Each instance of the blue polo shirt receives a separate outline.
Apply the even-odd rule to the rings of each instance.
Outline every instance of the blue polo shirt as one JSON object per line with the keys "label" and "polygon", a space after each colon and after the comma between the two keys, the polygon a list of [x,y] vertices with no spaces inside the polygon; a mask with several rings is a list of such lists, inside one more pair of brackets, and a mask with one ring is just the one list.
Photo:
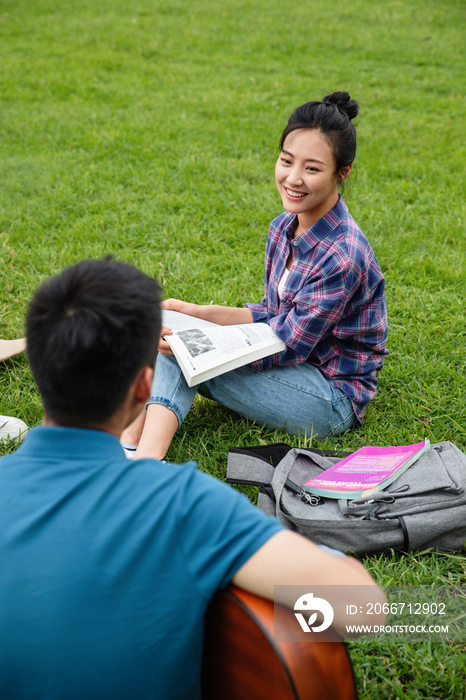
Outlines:
{"label": "blue polo shirt", "polygon": [[0,696],[3,700],[32,698],[36,700],[111,699],[191,699],[199,697],[204,613],[211,598],[260,547],[281,528],[277,520],[266,517],[232,488],[196,470],[195,464],[175,465],[148,460],[127,461],[117,438],[99,431],[43,426],[30,431],[20,449],[0,460]]}

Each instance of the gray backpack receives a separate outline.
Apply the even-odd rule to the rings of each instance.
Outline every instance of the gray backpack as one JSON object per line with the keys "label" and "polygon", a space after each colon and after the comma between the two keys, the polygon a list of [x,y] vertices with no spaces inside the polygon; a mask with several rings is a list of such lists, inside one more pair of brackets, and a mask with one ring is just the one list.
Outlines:
{"label": "gray backpack", "polygon": [[421,548],[435,548],[439,550],[461,550],[466,540],[466,456],[449,441],[433,445],[414,464],[384,490],[369,497],[350,500],[323,498],[303,492],[302,485],[350,453],[294,448],[284,443],[245,448],[230,448],[226,482],[259,486],[258,507],[266,513],[277,517],[285,527],[301,533],[314,541],[343,551],[348,550],[362,554],[392,549],[409,552]]}

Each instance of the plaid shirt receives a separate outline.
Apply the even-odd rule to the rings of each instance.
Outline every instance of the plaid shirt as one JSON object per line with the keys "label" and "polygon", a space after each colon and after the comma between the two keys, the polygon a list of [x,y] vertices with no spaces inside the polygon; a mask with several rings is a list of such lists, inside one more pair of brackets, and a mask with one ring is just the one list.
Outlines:
{"label": "plaid shirt", "polygon": [[[377,387],[377,372],[382,366],[382,358],[387,354],[386,345],[388,330],[383,276],[372,249],[341,198],[335,207],[311,227],[294,239],[293,235],[297,224],[297,215],[285,212],[272,222],[267,240],[265,262],[265,295],[259,304],[245,304],[252,310],[254,322],[267,322],[288,347],[282,352],[252,363],[253,370],[261,371],[275,365],[299,364],[308,361],[314,365],[349,397],[359,421],[367,404],[374,395]],[[279,301],[277,289],[292,245],[293,264]]]}

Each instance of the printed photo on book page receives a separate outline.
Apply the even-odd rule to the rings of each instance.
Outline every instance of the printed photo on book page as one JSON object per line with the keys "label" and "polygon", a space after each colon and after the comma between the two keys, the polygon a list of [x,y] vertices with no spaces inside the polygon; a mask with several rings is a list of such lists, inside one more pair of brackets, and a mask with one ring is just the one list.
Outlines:
{"label": "printed photo on book page", "polygon": [[[259,347],[264,344],[276,341],[276,336],[270,327],[266,324],[246,324],[234,326],[219,326],[196,328],[175,331],[174,334],[184,346],[188,355],[187,359],[195,372],[210,368],[213,363],[220,364],[224,361],[242,355],[244,351],[253,350],[255,346]],[[173,336],[167,336],[167,342],[176,342]]]}

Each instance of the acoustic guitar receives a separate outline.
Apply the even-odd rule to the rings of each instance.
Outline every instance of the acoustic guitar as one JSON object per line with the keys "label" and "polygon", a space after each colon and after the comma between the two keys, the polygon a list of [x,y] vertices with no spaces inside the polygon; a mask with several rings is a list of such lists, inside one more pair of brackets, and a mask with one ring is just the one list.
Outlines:
{"label": "acoustic guitar", "polygon": [[[320,633],[325,641],[311,642],[276,642],[274,638],[274,603],[234,587],[230,587],[217,595],[209,606],[206,622],[203,668],[203,700],[357,700],[357,695],[351,663],[345,645],[331,628]],[[297,623],[293,611],[278,605],[275,614],[275,624],[294,629]]]}

